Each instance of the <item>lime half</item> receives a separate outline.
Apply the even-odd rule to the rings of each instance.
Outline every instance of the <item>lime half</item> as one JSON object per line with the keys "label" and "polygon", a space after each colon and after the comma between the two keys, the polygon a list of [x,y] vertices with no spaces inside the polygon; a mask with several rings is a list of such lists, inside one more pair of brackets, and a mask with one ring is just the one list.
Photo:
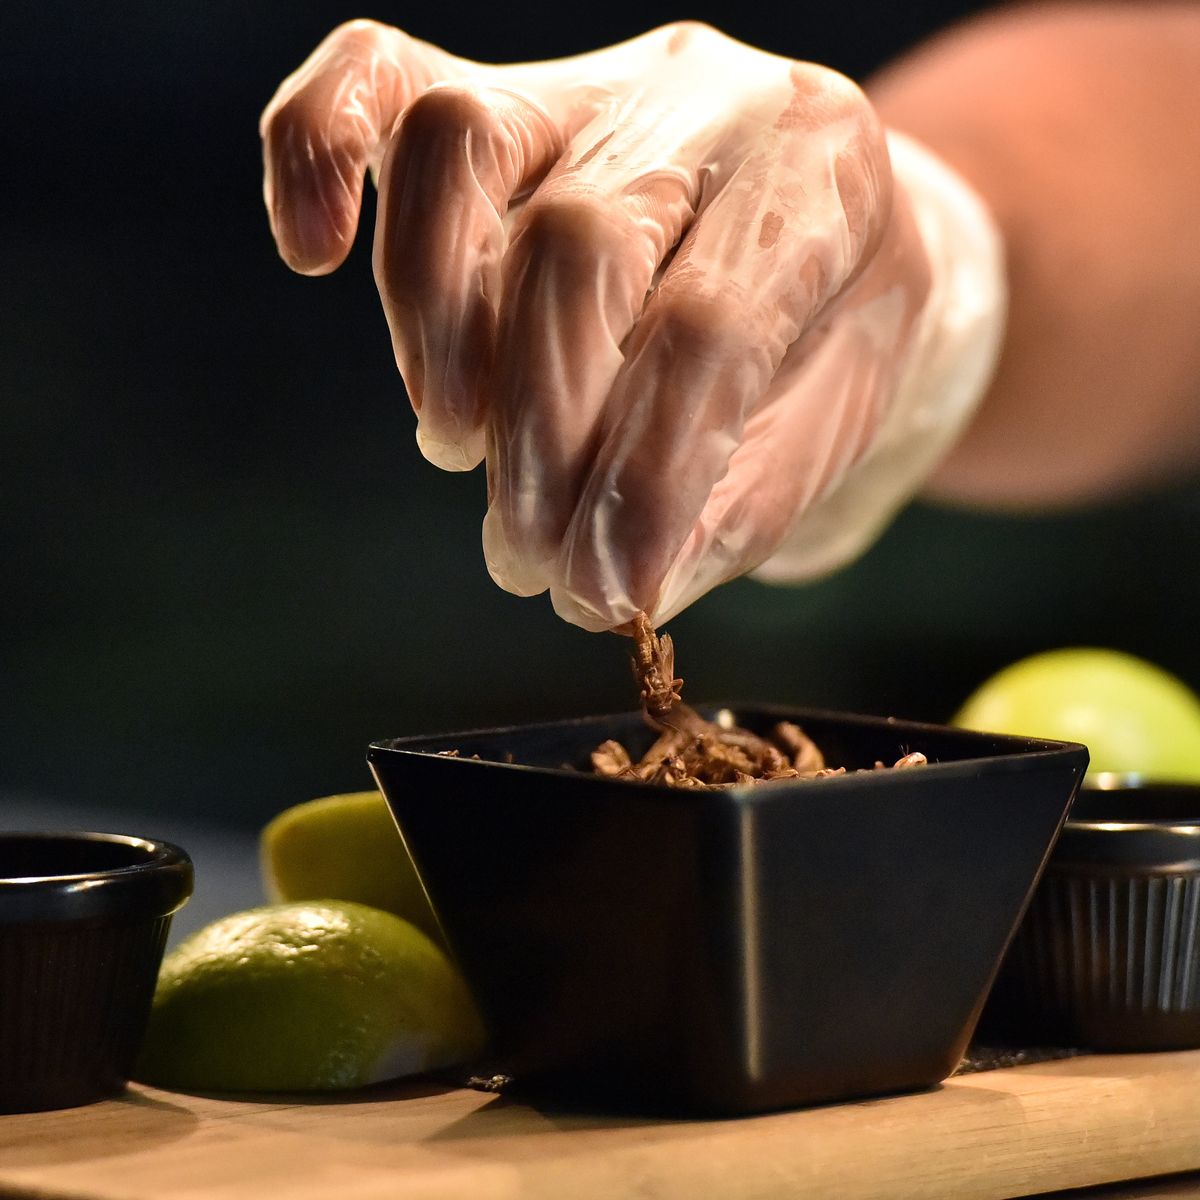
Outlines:
{"label": "lime half", "polygon": [[300,1091],[350,1088],[449,1066],[476,1056],[483,1046],[483,1028],[463,980],[441,949],[411,923],[391,914],[355,903],[327,901],[267,906],[228,916],[193,935],[164,960],[136,1077],[151,1084],[186,1091]]}
{"label": "lime half", "polygon": [[1200,781],[1200,699],[1181,680],[1148,661],[1118,651],[1089,648],[1069,648],[1041,653],[1017,662],[991,677],[967,700],[954,719],[954,724],[978,730],[1081,742],[1089,747],[1092,772],[1136,773],[1160,781]]}
{"label": "lime half", "polygon": [[336,795],[301,803],[280,813],[261,831],[260,858],[268,900],[278,902],[333,898],[352,901],[385,910],[407,919],[439,943],[442,936],[415,869],[384,800],[378,791]]}

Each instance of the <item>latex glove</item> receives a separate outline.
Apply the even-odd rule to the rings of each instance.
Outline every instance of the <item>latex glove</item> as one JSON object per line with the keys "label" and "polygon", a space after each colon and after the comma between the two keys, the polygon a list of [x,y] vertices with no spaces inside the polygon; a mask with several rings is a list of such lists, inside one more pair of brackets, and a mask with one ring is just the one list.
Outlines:
{"label": "latex glove", "polygon": [[718,583],[758,566],[767,578],[801,578],[834,567],[862,549],[924,478],[965,420],[989,377],[1004,309],[999,246],[986,212],[966,187],[917,146],[886,136],[863,93],[836,72],[757,51],[700,24],[673,24],[604,51],[552,62],[490,67],[459,59],[391,28],[360,20],[337,29],[281,87],[263,115],[266,202],[281,255],[297,270],[320,275],[339,266],[355,236],[365,169],[378,172],[374,269],[426,458],[447,469],[470,469],[487,455],[490,504],[484,524],[484,554],[495,581],[519,595],[549,590],[560,615],[589,629],[616,628],[644,609],[658,624]]}

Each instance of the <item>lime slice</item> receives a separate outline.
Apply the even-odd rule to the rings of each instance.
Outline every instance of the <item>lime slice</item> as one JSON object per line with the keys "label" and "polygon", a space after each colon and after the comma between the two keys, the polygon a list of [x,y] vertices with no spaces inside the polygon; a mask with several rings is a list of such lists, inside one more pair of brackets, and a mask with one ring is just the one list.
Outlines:
{"label": "lime slice", "polygon": [[978,730],[1083,742],[1090,750],[1092,772],[1136,773],[1162,781],[1200,781],[1200,699],[1178,678],[1142,659],[1109,649],[1073,648],[1045,652],[1019,661],[990,678],[969,698],[954,718],[955,724]]}
{"label": "lime slice", "polygon": [[463,980],[441,950],[420,929],[392,914],[345,901],[265,906],[223,918],[189,938],[164,959],[136,1077],[151,1084],[184,1091],[301,1091],[351,1088],[465,1062],[479,1053],[483,1044],[483,1028]]}
{"label": "lime slice", "polygon": [[330,796],[300,804],[283,811],[264,828],[260,840],[260,859],[268,899],[274,902],[325,899],[350,900],[402,916],[440,943],[441,933],[415,869],[382,796],[375,791]]}

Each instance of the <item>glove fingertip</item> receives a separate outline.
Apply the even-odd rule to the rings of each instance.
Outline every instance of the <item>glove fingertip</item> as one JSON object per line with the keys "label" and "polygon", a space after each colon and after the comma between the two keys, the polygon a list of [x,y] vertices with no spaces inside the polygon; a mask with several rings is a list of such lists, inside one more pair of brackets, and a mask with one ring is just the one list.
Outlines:
{"label": "glove fingertip", "polygon": [[606,632],[630,623],[631,616],[619,617],[610,612],[601,611],[569,591],[555,586],[551,591],[551,600],[554,611],[560,618],[589,632]]}
{"label": "glove fingertip", "polygon": [[280,257],[291,270],[306,276],[324,276],[336,270],[346,258],[353,242],[353,225],[348,234],[343,228],[344,222],[331,220],[326,206],[315,204],[305,198],[294,198],[290,204],[269,207],[272,231]]}
{"label": "glove fingertip", "polygon": [[484,458],[482,433],[475,433],[458,440],[448,440],[429,433],[423,425],[419,423],[416,434],[418,446],[423,456],[434,465],[444,470],[454,472],[467,472],[476,468]]}

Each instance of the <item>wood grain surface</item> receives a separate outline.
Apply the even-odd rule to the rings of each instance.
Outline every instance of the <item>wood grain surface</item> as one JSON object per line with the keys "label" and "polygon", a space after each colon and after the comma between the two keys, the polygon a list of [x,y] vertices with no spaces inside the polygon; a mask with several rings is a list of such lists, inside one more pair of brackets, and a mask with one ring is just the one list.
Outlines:
{"label": "wood grain surface", "polygon": [[0,1196],[92,1200],[230,1200],[247,1197],[287,1200],[609,1200],[614,1197],[695,1200],[993,1200],[1200,1168],[1200,1050],[1152,1055],[1088,1057],[958,1077],[927,1093],[726,1121],[672,1121],[605,1117],[532,1108],[495,1095],[410,1083],[336,1102],[255,1102],[193,1097],[133,1086],[119,1099],[76,1110],[0,1117]]}

